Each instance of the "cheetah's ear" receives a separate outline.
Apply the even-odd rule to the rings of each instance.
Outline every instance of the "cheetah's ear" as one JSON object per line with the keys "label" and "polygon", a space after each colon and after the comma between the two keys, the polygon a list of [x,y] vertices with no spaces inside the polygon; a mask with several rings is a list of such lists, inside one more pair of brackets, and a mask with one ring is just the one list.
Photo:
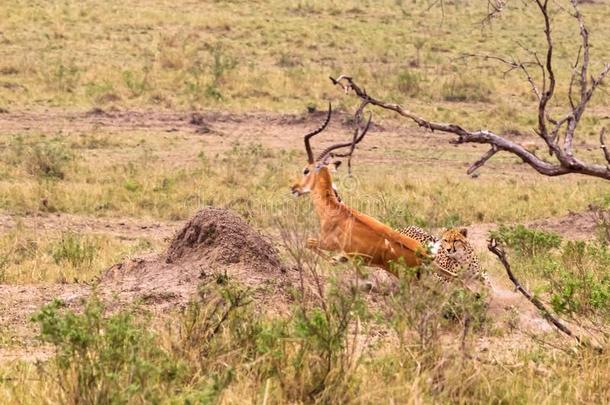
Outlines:
{"label": "cheetah's ear", "polygon": [[460,228],[459,231],[464,237],[467,237],[468,233],[468,232],[467,228]]}

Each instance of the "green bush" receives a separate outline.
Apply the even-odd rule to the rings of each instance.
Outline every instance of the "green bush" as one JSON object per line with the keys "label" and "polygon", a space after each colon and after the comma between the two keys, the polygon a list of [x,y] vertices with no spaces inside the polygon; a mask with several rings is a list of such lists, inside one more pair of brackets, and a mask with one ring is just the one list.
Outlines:
{"label": "green bush", "polygon": [[73,158],[75,154],[63,144],[55,140],[48,142],[43,142],[28,144],[22,136],[16,136],[10,142],[1,155],[2,161],[14,167],[21,167],[29,174],[38,177],[50,179],[64,179],[66,167]]}
{"label": "green bush", "polygon": [[66,167],[73,158],[73,153],[62,144],[53,142],[43,143],[28,146],[22,145],[16,149],[16,152],[21,159],[23,165],[27,173],[33,176],[50,179],[63,179],[65,176]]}
{"label": "green bush", "polygon": [[434,267],[430,264],[421,267],[419,271],[403,267],[400,271],[400,289],[386,299],[390,312],[388,317],[400,343],[393,354],[400,363],[405,373],[414,375],[435,370],[443,359],[443,335],[452,330],[462,336],[462,350],[466,350],[466,336],[471,329],[479,331],[489,326],[487,311],[487,298],[485,292],[477,292],[453,283],[444,283],[433,277]]}
{"label": "green bush", "polygon": [[491,237],[496,239],[502,244],[514,249],[516,253],[522,256],[532,256],[546,254],[552,249],[560,248],[561,242],[561,237],[557,234],[541,230],[527,228],[523,225],[509,226],[501,225],[498,230],[491,232]]}
{"label": "green bush", "polygon": [[63,304],[57,300],[43,308],[32,319],[41,325],[40,339],[55,346],[56,353],[53,363],[59,390],[57,400],[64,403],[85,404],[108,404],[138,402],[157,402],[165,396],[168,385],[180,378],[182,366],[172,360],[171,356],[161,349],[155,340],[155,336],[146,326],[138,321],[130,311],[123,311],[104,318],[104,307],[98,299],[93,298],[88,301],[82,314],[62,310]]}
{"label": "green bush", "polygon": [[[313,400],[324,402],[341,401],[348,390],[353,377],[349,369],[355,360],[350,343],[350,331],[358,318],[363,322],[368,319],[359,292],[336,284],[314,300],[297,293],[297,300],[289,318],[277,317],[270,320],[256,313],[256,309],[250,305],[250,293],[235,284],[222,273],[212,282],[200,290],[200,299],[191,303],[180,320],[180,337],[174,346],[180,357],[198,365],[200,374],[216,376],[207,382],[204,389],[217,395],[245,372],[262,386],[270,381],[280,389],[282,398],[289,402],[305,402]],[[188,399],[198,399],[201,392],[187,394]]]}
{"label": "green bush", "polygon": [[365,321],[368,316],[363,300],[356,288],[341,286],[335,284],[329,292],[316,304],[312,308],[300,304],[294,311],[295,315],[288,334],[294,339],[297,344],[295,354],[293,354],[291,372],[299,384],[290,388],[290,392],[299,392],[298,396],[290,399],[301,401],[316,397],[323,402],[345,402],[344,396],[353,377],[349,372],[350,365],[356,360],[354,352],[350,352],[349,339],[350,328],[354,326],[357,319]]}
{"label": "green bush", "polygon": [[127,88],[130,92],[130,97],[139,97],[147,91],[151,89],[151,85],[149,83],[149,67],[144,67],[141,72],[135,72],[130,70],[126,70],[122,72],[123,83]]}
{"label": "green bush", "polygon": [[[602,200],[600,206],[593,204],[588,207],[592,211],[596,221],[597,235],[600,242],[607,245],[610,245],[610,203]],[[606,198],[610,201],[610,197]]]}
{"label": "green bush", "polygon": [[598,313],[604,316],[610,316],[610,275],[607,271],[610,267],[610,248],[602,245],[580,241],[570,242],[565,245],[558,262],[548,268],[546,274],[550,282],[551,303],[555,311],[562,313]]}

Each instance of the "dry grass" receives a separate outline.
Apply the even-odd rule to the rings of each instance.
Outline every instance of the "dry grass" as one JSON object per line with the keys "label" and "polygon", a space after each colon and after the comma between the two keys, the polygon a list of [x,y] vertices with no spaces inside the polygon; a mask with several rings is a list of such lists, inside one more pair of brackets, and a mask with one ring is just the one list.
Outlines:
{"label": "dry grass", "polygon": [[151,252],[156,245],[145,239],[134,240],[130,241],[105,235],[91,235],[75,233],[70,231],[34,231],[18,226],[0,237],[0,254],[3,258],[0,262],[0,283],[23,283],[46,282],[63,283],[88,282],[94,280],[100,273],[111,265],[133,255]]}
{"label": "dry grass", "polygon": [[[445,11],[421,2],[396,0],[379,2],[267,1],[200,2],[151,0],[136,2],[15,1],[0,3],[0,107],[18,113],[27,110],[41,112],[38,121],[5,124],[0,110],[0,209],[7,215],[22,217],[74,214],[93,219],[184,220],[204,204],[234,209],[280,244],[281,220],[305,236],[317,231],[309,199],[293,200],[287,190],[305,162],[299,136],[318,121],[312,117],[298,121],[307,109],[323,108],[330,98],[338,111],[352,111],[356,99],[341,96],[325,77],[347,72],[380,97],[397,101],[438,120],[456,120],[471,128],[489,127],[523,140],[535,124],[534,101],[524,80],[484,61],[459,58],[464,52],[528,57],[519,44],[541,49],[540,22],[532,7],[513,2],[491,28],[477,25],[486,11],[483,3],[445,2]],[[607,386],[610,347],[603,355],[573,350],[555,335],[534,340],[512,329],[510,319],[468,331],[462,345],[465,318],[439,316],[446,301],[406,282],[381,305],[352,292],[344,283],[357,269],[319,268],[328,281],[322,301],[311,297],[297,299],[289,317],[264,317],[257,308],[246,306],[212,336],[208,325],[218,320],[209,306],[228,298],[221,285],[213,300],[195,305],[198,314],[177,312],[153,321],[136,310],[113,329],[98,318],[100,327],[77,336],[64,329],[51,344],[97,341],[101,345],[87,352],[89,363],[76,358],[67,369],[54,357],[40,365],[18,360],[0,365],[0,398],[7,403],[45,403],[77,401],[81,373],[99,372],[100,386],[86,386],[90,393],[114,393],[133,402],[190,403],[340,403],[473,403],[610,402]],[[353,178],[342,169],[334,179],[346,203],[395,227],[415,224],[429,228],[482,223],[518,223],[585,210],[592,202],[606,209],[610,206],[608,182],[580,177],[542,178],[511,157],[499,154],[473,178],[464,175],[468,163],[478,159],[483,148],[454,147],[375,112],[375,127],[357,152]],[[160,240],[59,228],[34,230],[19,224],[0,236],[0,282],[91,282],[108,266],[128,256],[163,248]],[[585,315],[607,330],[607,311],[591,305],[592,289],[599,304],[607,293],[607,240],[581,246],[563,244],[540,256],[512,253],[522,280],[544,298],[573,299],[585,304],[564,316]],[[609,59],[610,4],[601,1],[583,4],[596,62]],[[576,148],[589,159],[601,162],[596,136],[609,114],[607,85],[597,94]],[[559,81],[565,83],[576,47],[577,26],[559,9],[554,17]],[[194,110],[226,110],[233,114],[207,119],[212,132],[197,133],[191,124],[162,121],[159,110]],[[64,118],[60,113],[95,109],[102,113],[130,110],[147,111],[139,123]],[[142,362],[133,370],[107,338],[109,331],[125,333],[127,344]],[[317,147],[346,135],[337,124]],[[0,328],[0,350],[10,346],[12,331]],[[500,274],[496,261],[482,257],[492,274]],[[195,325],[201,334],[187,337],[186,326]],[[334,328],[341,317],[349,318],[348,328]],[[336,334],[333,346],[322,338],[330,331]],[[316,330],[306,319],[327,320]],[[424,342],[420,330],[438,338]],[[560,85],[557,99],[565,97],[567,88]],[[492,349],[477,351],[482,340]],[[290,262],[289,248],[284,246],[283,255]],[[288,118],[273,112],[300,114]],[[565,287],[581,289],[572,296]],[[133,375],[151,377],[134,382]]]}

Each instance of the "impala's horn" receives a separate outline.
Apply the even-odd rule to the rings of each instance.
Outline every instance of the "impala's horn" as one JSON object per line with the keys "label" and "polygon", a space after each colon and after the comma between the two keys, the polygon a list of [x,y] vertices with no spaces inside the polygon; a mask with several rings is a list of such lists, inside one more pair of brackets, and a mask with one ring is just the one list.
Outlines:
{"label": "impala's horn", "polygon": [[312,150],[310,143],[310,138],[318,134],[324,130],[330,122],[332,111],[331,103],[329,101],[329,105],[327,117],[324,123],[317,129],[309,133],[304,136],[304,141],[307,154],[308,158],[308,163],[310,164],[314,162],[314,158]]}
{"label": "impala's horn", "polygon": [[347,157],[351,156],[357,144],[360,143],[368,131],[371,123],[372,115],[369,115],[368,121],[364,129],[360,133],[360,129],[361,128],[357,127],[354,133],[352,141],[348,142],[335,144],[326,148],[323,152],[318,155],[317,161],[324,159],[328,155],[333,151],[339,149],[346,147],[350,147],[350,151],[346,153],[336,153],[332,156],[343,157]]}

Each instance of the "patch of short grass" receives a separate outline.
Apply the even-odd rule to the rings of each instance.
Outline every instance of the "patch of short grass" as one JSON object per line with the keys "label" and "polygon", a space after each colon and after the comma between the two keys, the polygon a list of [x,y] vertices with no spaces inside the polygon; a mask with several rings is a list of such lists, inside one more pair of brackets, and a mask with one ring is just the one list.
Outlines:
{"label": "patch of short grass", "polygon": [[61,232],[36,230],[19,226],[0,236],[0,283],[65,282],[87,282],[92,280],[111,265],[132,254],[151,252],[151,243],[144,240],[125,241],[111,236],[81,234],[70,231]]}

